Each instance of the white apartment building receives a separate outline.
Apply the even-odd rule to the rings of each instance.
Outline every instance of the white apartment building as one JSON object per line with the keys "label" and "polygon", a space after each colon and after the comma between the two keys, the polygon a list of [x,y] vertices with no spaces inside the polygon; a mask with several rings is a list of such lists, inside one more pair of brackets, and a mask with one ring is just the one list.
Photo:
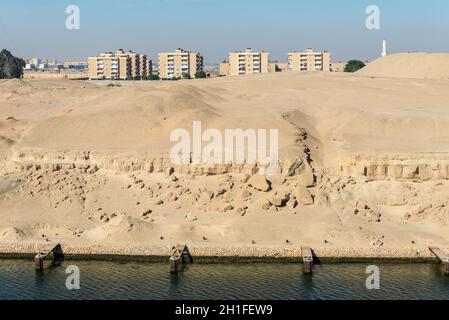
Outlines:
{"label": "white apartment building", "polygon": [[315,52],[310,48],[306,50],[301,52],[292,52],[288,54],[288,71],[330,71],[331,62],[330,61],[330,54],[328,51],[320,52]]}
{"label": "white apartment building", "polygon": [[222,70],[221,73],[233,76],[250,74],[261,73],[265,73],[269,72],[268,68],[269,64],[269,52],[256,52],[249,48],[244,51],[236,52],[229,52],[229,61],[228,66],[222,66]]}

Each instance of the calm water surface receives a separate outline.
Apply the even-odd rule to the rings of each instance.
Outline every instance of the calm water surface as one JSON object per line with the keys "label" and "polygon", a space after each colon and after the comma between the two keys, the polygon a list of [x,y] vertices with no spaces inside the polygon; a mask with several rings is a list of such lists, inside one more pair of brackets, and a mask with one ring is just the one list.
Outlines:
{"label": "calm water surface", "polygon": [[[439,265],[427,264],[379,264],[381,272],[381,289],[372,291],[366,289],[365,284],[367,276],[364,271],[369,264],[325,264],[315,266],[313,277],[303,275],[301,264],[237,264],[233,265],[199,264],[189,266],[187,270],[177,275],[169,274],[168,264],[152,263],[81,261],[66,261],[59,267],[47,269],[42,273],[35,272],[33,262],[28,260],[0,260],[0,299],[171,299],[247,299],[251,300],[272,299],[432,299],[449,299],[449,277],[443,275]],[[81,274],[81,289],[73,291],[66,290],[65,283],[67,276],[64,269],[71,264],[78,266]]]}

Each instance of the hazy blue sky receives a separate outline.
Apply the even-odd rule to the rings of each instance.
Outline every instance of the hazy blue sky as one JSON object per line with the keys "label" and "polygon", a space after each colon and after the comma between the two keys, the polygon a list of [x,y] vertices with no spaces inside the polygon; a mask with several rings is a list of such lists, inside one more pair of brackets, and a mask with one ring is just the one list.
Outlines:
{"label": "hazy blue sky", "polygon": [[[311,47],[317,50],[330,50],[334,61],[352,58],[373,59],[380,54],[382,38],[386,38],[391,52],[408,51],[449,52],[449,0],[443,0],[238,0],[24,0],[0,0],[0,48],[9,48],[14,54],[24,57],[37,57],[53,59],[84,59],[88,56],[118,48],[130,49],[148,54],[155,60],[159,51],[172,50],[178,47],[202,52],[207,63],[219,62],[225,58],[228,51],[250,47],[271,52],[271,60],[286,60],[286,53],[291,50],[298,50]],[[365,9],[370,3],[380,7],[381,30],[375,31],[365,29]],[[65,29],[66,7],[72,4],[78,5],[81,12],[81,30],[70,30]]]}

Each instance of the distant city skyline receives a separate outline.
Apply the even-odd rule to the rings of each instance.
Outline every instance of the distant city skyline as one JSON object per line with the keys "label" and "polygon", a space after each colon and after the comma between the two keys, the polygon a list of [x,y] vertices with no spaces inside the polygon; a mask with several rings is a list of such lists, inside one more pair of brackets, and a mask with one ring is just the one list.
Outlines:
{"label": "distant city skyline", "polygon": [[[70,60],[86,60],[90,56],[106,51],[114,51],[119,48],[127,49],[146,54],[157,63],[158,53],[179,48],[203,53],[205,65],[218,63],[227,58],[228,52],[250,47],[256,50],[270,52],[270,60],[286,61],[288,52],[310,48],[320,51],[328,50],[332,53],[331,61],[346,61],[350,59],[372,60],[381,56],[383,39],[388,40],[388,53],[408,51],[449,52],[449,2],[445,0],[420,1],[416,0],[360,0],[319,0],[313,1],[281,0],[130,0],[126,1],[114,0],[79,1],[51,0],[16,0],[0,3],[0,47],[10,50],[15,55],[26,58],[38,57],[44,59],[63,61]],[[80,9],[80,30],[68,30],[65,25],[67,15],[65,11],[68,5],[77,5]],[[365,11],[370,4],[380,8],[380,30],[369,30],[364,24],[369,15]]]}

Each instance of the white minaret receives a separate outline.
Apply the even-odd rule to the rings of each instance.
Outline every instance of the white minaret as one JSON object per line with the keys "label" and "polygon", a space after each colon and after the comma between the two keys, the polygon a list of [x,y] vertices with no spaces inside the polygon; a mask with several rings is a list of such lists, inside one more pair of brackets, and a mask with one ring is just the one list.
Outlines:
{"label": "white minaret", "polygon": [[383,40],[383,44],[382,46],[383,48],[382,53],[382,57],[388,56],[387,55],[387,45],[386,40]]}

